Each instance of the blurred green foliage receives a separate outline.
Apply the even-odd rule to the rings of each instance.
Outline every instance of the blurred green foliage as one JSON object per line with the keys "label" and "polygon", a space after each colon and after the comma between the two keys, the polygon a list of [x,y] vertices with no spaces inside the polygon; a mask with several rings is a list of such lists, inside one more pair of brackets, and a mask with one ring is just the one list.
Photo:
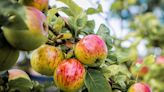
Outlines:
{"label": "blurred green foliage", "polygon": [[[111,5],[109,13],[112,16],[110,17],[115,17],[121,19],[121,21],[126,21],[126,22],[128,25],[127,29],[129,30],[129,31],[125,37],[121,39],[115,37],[115,43],[114,43],[117,48],[118,50],[118,48],[122,51],[124,51],[126,48],[120,45],[125,41],[130,41],[131,43],[132,44],[128,47],[128,50],[132,51],[139,45],[141,41],[146,41],[147,43],[146,42],[147,55],[154,54],[155,56],[162,55],[163,55],[164,51],[164,0],[114,0],[112,4]],[[139,80],[141,80],[144,82],[148,83],[152,89],[153,92],[163,92],[164,90],[164,85],[163,74],[162,72],[164,68],[163,64],[157,64],[154,62],[151,61],[155,61],[154,57],[150,56],[147,57],[143,59],[145,60],[142,62],[149,62],[145,64],[146,63],[141,64],[140,68],[145,65],[148,67],[149,67],[149,73],[142,77],[144,78],[139,78]],[[159,49],[156,53],[155,50],[156,48],[160,48],[160,51]],[[124,25],[125,22],[122,22],[122,25]],[[131,41],[129,40],[133,39],[133,41]],[[137,39],[139,39],[138,41],[137,43]],[[135,60],[134,63],[136,63]]]}

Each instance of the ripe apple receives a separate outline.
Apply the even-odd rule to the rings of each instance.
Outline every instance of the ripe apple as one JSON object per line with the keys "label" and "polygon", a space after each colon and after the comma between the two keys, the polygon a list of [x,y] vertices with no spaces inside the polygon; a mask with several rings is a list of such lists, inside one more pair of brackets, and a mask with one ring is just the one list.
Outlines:
{"label": "ripe apple", "polygon": [[160,56],[156,58],[156,63],[159,64],[164,64],[164,56]]}
{"label": "ripe apple", "polygon": [[42,45],[42,46],[35,50],[32,54],[31,61],[31,65],[34,70],[41,74],[49,76],[53,75],[54,71],[58,64],[62,61],[64,57],[62,52],[59,48],[49,45]]}
{"label": "ripe apple", "polygon": [[66,92],[74,92],[78,90],[83,86],[86,72],[84,67],[77,59],[73,59],[74,58],[70,59],[67,59],[62,61],[55,70],[54,75],[54,79],[55,83],[57,86],[58,87],[62,90]]}
{"label": "ripe apple", "polygon": [[49,9],[48,8],[48,6],[49,0],[21,0],[22,2],[20,3],[23,3],[25,5],[34,7],[40,10],[41,11]]}
{"label": "ripe apple", "polygon": [[132,85],[128,90],[128,92],[152,92],[150,88],[147,84],[143,83],[136,83]]}
{"label": "ripe apple", "polygon": [[45,23],[46,19],[46,16],[40,11],[39,10],[32,7],[25,7],[26,14],[26,18],[25,22],[28,28],[28,31],[27,29],[23,30],[22,28],[22,30],[18,29],[14,29],[7,27],[3,27],[3,32],[5,37],[9,43],[9,44],[18,49],[27,51],[36,49],[37,48],[41,45],[45,43],[47,41],[47,37],[46,36],[48,32],[48,28],[46,22]]}
{"label": "ripe apple", "polygon": [[9,81],[14,80],[20,78],[24,78],[30,80],[31,80],[26,72],[23,71],[19,69],[10,69],[9,71],[8,69],[9,77],[8,79]]}
{"label": "ripe apple", "polygon": [[138,58],[134,66],[131,67],[131,71],[133,75],[137,76],[142,77],[148,73],[149,71],[149,67],[145,65],[144,64],[143,60],[144,59]]}
{"label": "ripe apple", "polygon": [[84,38],[83,38],[76,44],[75,49],[75,55],[77,59],[78,59],[83,63],[93,67],[95,66],[99,66],[106,58],[108,53],[106,44],[105,43],[103,40],[104,39],[102,39],[97,35],[92,34],[92,35],[85,36]]}

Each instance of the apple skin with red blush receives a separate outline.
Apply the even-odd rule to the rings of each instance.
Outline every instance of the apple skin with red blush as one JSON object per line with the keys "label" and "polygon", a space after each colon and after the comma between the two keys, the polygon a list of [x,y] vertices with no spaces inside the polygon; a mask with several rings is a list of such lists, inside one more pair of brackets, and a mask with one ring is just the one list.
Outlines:
{"label": "apple skin with red blush", "polygon": [[97,35],[91,34],[92,35],[88,35],[83,38],[76,44],[75,49],[75,54],[76,58],[82,62],[82,63],[92,67],[95,67],[101,65],[106,58],[108,53],[107,47],[103,39]]}
{"label": "apple skin with red blush", "polygon": [[150,88],[147,84],[143,83],[136,83],[132,85],[128,90],[128,92],[152,92]]}
{"label": "apple skin with red blush", "polygon": [[84,66],[81,64],[79,60],[73,58],[71,59],[66,59],[61,62],[56,69],[54,73],[54,81],[57,87],[66,92],[75,92],[79,90],[84,84],[85,77],[86,73]]}

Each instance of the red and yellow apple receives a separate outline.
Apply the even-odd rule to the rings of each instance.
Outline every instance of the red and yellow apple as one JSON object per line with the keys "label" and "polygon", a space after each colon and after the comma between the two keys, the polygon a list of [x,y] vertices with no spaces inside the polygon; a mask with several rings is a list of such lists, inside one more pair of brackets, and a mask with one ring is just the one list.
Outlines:
{"label": "red and yellow apple", "polygon": [[39,73],[44,75],[51,76],[55,73],[54,72],[55,69],[58,65],[63,59],[64,57],[62,52],[59,48],[49,45],[43,45],[37,49],[32,53],[31,60],[31,65],[33,69]]}
{"label": "red and yellow apple", "polygon": [[32,7],[25,7],[26,17],[25,22],[28,28],[29,29],[15,29],[8,27],[3,27],[3,32],[5,37],[9,43],[9,44],[18,49],[27,51],[36,49],[37,48],[41,45],[45,43],[47,40],[48,28],[46,22],[46,16],[40,11],[39,10]]}
{"label": "red and yellow apple", "polygon": [[75,49],[75,54],[76,58],[84,64],[86,64],[93,67],[95,66],[99,66],[106,58],[108,53],[106,44],[105,44],[104,40],[97,35],[91,34],[93,35],[88,35],[83,38],[76,44]]}
{"label": "red and yellow apple", "polygon": [[136,83],[132,85],[128,90],[128,92],[152,92],[150,88],[147,84],[143,83]]}
{"label": "red and yellow apple", "polygon": [[58,87],[62,90],[66,92],[75,92],[81,88],[83,86],[86,73],[84,66],[81,64],[79,60],[75,59],[65,59],[67,60],[63,60],[58,66],[55,70],[54,75],[54,79],[55,83],[57,86]]}

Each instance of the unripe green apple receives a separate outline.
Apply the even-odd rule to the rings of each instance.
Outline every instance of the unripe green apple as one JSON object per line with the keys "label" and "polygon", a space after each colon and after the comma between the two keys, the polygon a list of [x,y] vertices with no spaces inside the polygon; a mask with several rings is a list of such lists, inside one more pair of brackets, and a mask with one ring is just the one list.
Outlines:
{"label": "unripe green apple", "polygon": [[4,27],[2,28],[3,30],[4,35],[8,42],[14,47],[18,49],[27,51],[36,49],[37,48],[41,45],[45,43],[47,41],[47,37],[46,37],[48,29],[47,25],[45,21],[46,21],[46,18],[44,14],[38,10],[32,7],[27,7],[25,8],[26,12],[26,18],[25,22],[28,28],[28,31],[27,29],[23,30],[8,28],[9,27]]}
{"label": "unripe green apple", "polygon": [[97,35],[90,35],[86,36],[83,38],[76,44],[75,49],[75,54],[76,58],[80,60],[81,62],[90,66],[99,66],[106,58],[108,53],[106,44],[105,43],[103,39],[102,39]]}
{"label": "unripe green apple", "polygon": [[48,6],[49,0],[22,0],[21,4],[22,3],[25,5],[34,7],[40,10],[41,11],[49,9],[48,8]]}
{"label": "unripe green apple", "polygon": [[67,60],[63,60],[58,66],[55,70],[54,75],[54,79],[55,83],[57,86],[58,87],[62,90],[66,92],[75,92],[77,91],[83,86],[86,73],[84,66],[76,59],[65,59]]}
{"label": "unripe green apple", "polygon": [[150,88],[147,84],[141,83],[136,83],[132,85],[128,90],[128,92],[152,92]]}
{"label": "unripe green apple", "polygon": [[19,56],[19,51],[9,45],[5,39],[2,33],[0,33],[0,71],[3,71],[8,69],[12,67],[16,62]]}
{"label": "unripe green apple", "polygon": [[41,74],[49,76],[53,75],[54,71],[58,64],[62,61],[64,57],[62,52],[59,48],[49,45],[42,45],[42,46],[35,50],[32,54],[31,61],[31,65],[34,70]]}
{"label": "unripe green apple", "polygon": [[11,80],[15,80],[19,78],[24,78],[30,80],[31,80],[28,75],[27,73],[22,70],[18,69],[10,69],[12,70],[8,70],[9,76],[8,80],[11,81]]}

